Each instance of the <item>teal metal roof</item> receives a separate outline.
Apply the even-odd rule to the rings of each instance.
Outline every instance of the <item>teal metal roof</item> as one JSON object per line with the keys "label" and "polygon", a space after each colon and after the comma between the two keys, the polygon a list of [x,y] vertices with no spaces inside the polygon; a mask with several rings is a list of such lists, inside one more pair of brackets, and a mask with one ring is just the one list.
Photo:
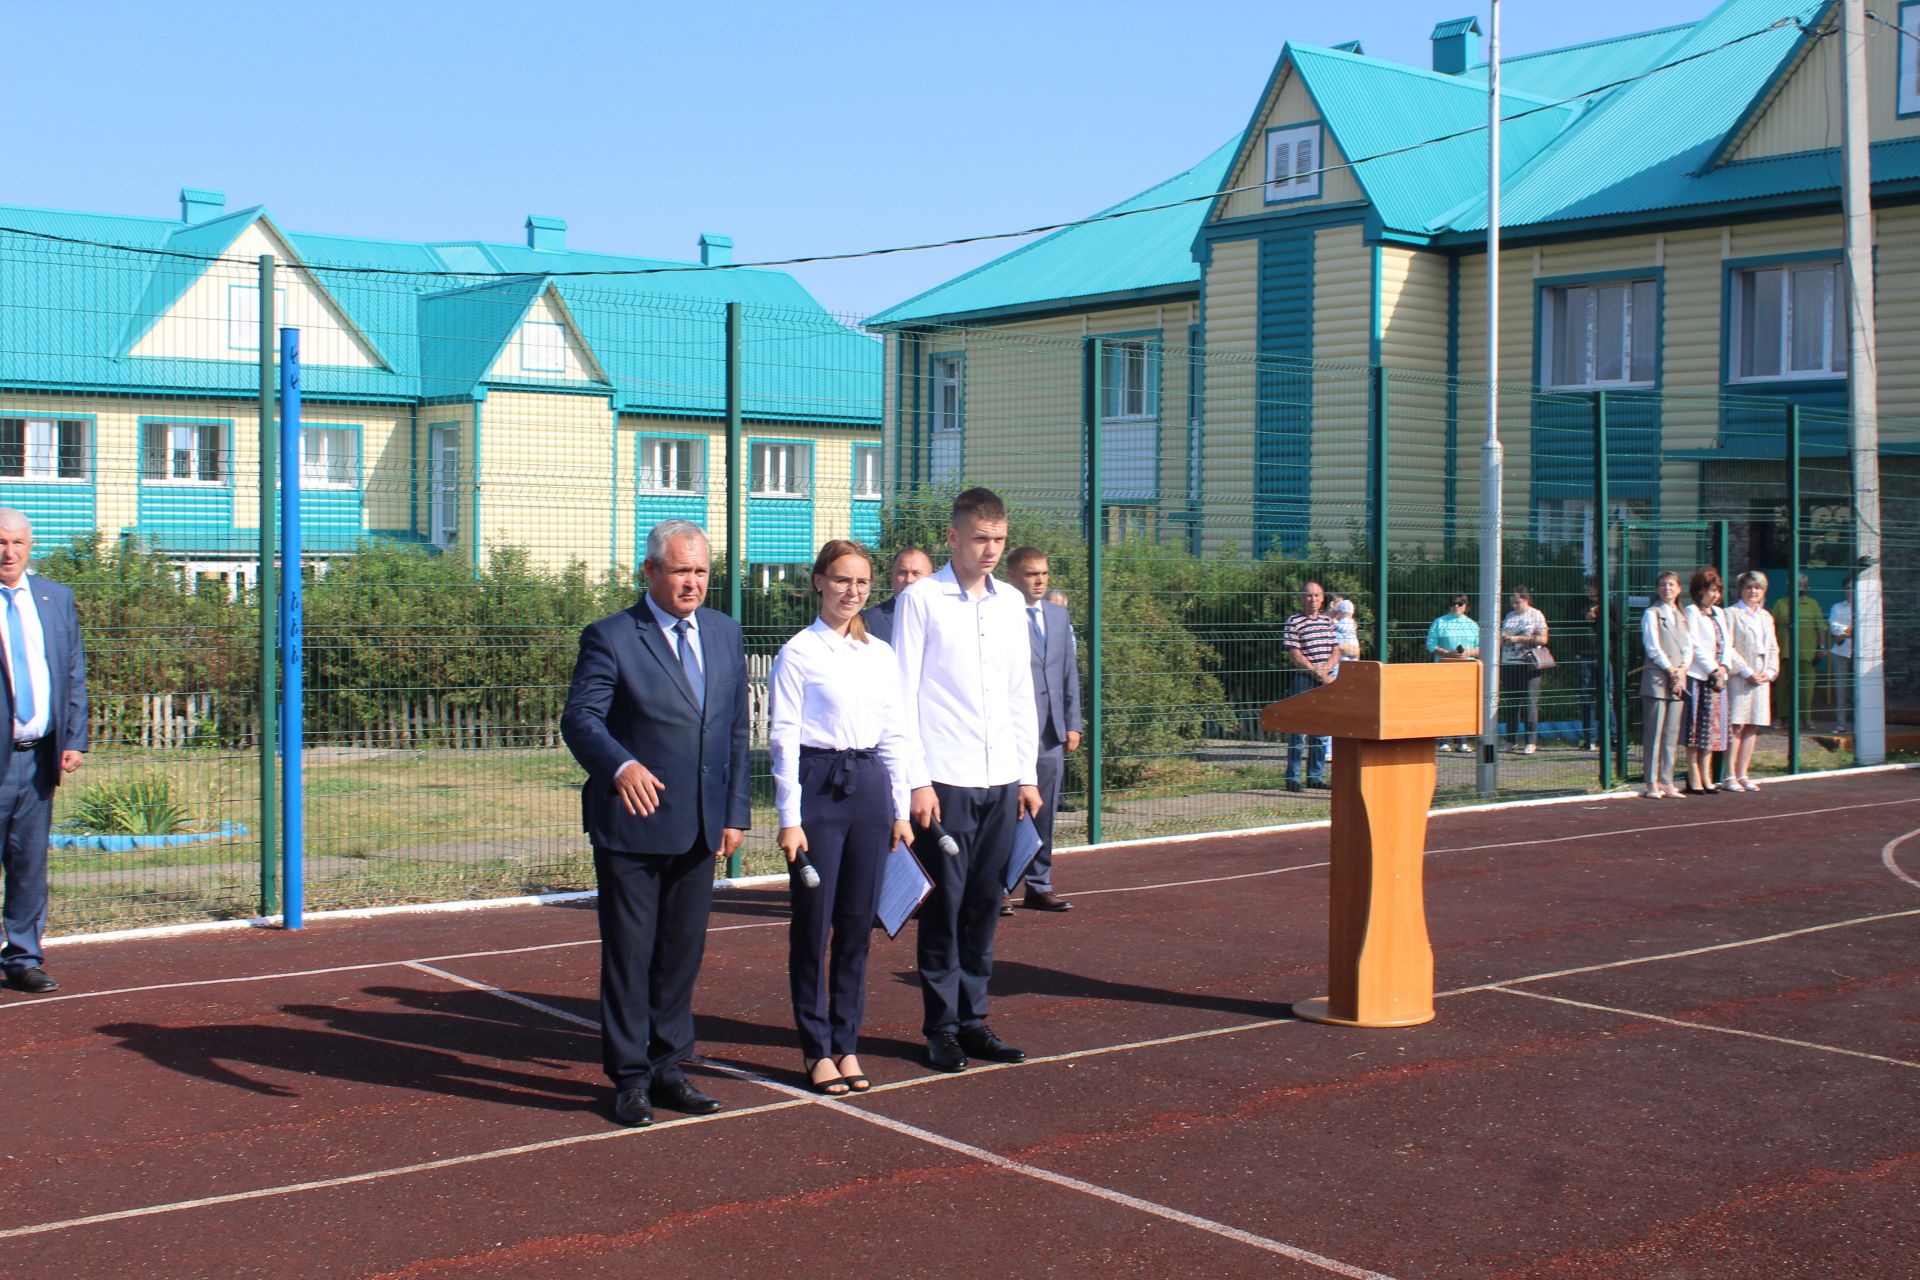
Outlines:
{"label": "teal metal roof", "polygon": [[[1502,57],[1502,89],[1539,94],[1556,100],[1578,95],[1630,78],[1665,60],[1663,55],[1690,32],[1695,24],[1688,23],[1515,57]],[[1469,69],[1462,78],[1472,79],[1484,84],[1489,73],[1489,63],[1480,63]]]}
{"label": "teal metal roof", "polygon": [[1437,39],[1468,34],[1480,34],[1480,29],[1477,17],[1471,16],[1438,22],[1431,33],[1431,39]]}
{"label": "teal metal roof", "polygon": [[[571,383],[609,394],[618,410],[714,416],[724,411],[725,303],[743,303],[743,409],[749,416],[870,426],[880,420],[881,346],[832,317],[786,273],[473,241],[429,244],[280,231],[259,207],[194,222],[0,206],[0,385],[245,395],[257,390],[257,366],[251,358],[191,360],[131,356],[132,346],[186,291],[254,222],[266,222],[308,270],[385,367],[304,367],[304,391],[311,397],[406,400],[475,394],[487,385],[486,373],[535,298],[552,287],[611,385]],[[557,382],[530,374],[511,382],[553,388]]]}
{"label": "teal metal roof", "polygon": [[1039,306],[1063,300],[1130,293],[1173,286],[1196,286],[1201,275],[1190,250],[1210,203],[1202,198],[1222,187],[1241,140],[1237,135],[1190,169],[1101,212],[1102,216],[1141,208],[1155,211],[1070,227],[1044,237],[874,316],[869,323],[878,326],[936,319],[952,319],[985,310]]}

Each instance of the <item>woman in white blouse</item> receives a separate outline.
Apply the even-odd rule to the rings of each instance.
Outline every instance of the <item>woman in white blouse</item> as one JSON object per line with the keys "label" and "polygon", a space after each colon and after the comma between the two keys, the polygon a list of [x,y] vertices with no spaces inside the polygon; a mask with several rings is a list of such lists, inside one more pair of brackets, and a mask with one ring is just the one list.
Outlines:
{"label": "woman in white blouse", "polygon": [[1682,793],[1674,781],[1681,708],[1688,687],[1687,673],[1693,658],[1692,634],[1677,602],[1683,588],[1678,574],[1669,570],[1658,574],[1655,587],[1656,601],[1643,612],[1641,629],[1645,659],[1642,678],[1646,798],[1679,797]]}
{"label": "woman in white blouse", "polygon": [[[904,719],[895,657],[886,642],[869,636],[859,615],[872,588],[872,560],[856,542],[836,539],[822,546],[810,581],[822,600],[817,621],[783,645],[771,674],[770,739],[780,846],[789,861],[792,910],[789,957],[792,1002],[809,1083],[817,1092],[837,1096],[870,1088],[855,1053],[864,1013],[868,952],[885,858],[895,841],[910,838],[908,787],[917,747],[899,731]],[[805,870],[809,862],[818,875],[817,887],[807,888]]]}
{"label": "woman in white blouse", "polygon": [[[1523,586],[1514,589],[1510,598],[1510,609],[1501,623],[1501,684],[1504,695],[1503,725],[1509,748],[1531,755],[1537,750],[1541,677],[1540,654],[1549,642],[1549,626],[1544,614],[1532,605],[1530,588]],[[1519,743],[1524,723],[1525,745]]]}
{"label": "woman in white blouse", "polygon": [[1693,654],[1679,732],[1687,748],[1689,764],[1688,794],[1718,794],[1721,789],[1712,784],[1712,755],[1730,749],[1728,686],[1731,673],[1750,674],[1750,669],[1733,647],[1730,617],[1720,604],[1723,592],[1722,578],[1711,566],[1697,570],[1688,583],[1693,602],[1684,610],[1692,640]]}
{"label": "woman in white blouse", "polygon": [[1748,774],[1760,731],[1772,724],[1770,689],[1780,670],[1780,654],[1773,615],[1764,606],[1769,580],[1758,570],[1745,572],[1736,581],[1738,599],[1729,612],[1732,628],[1733,651],[1748,670],[1743,674],[1736,670],[1730,685],[1729,714],[1732,743],[1726,787],[1733,790],[1758,791]]}

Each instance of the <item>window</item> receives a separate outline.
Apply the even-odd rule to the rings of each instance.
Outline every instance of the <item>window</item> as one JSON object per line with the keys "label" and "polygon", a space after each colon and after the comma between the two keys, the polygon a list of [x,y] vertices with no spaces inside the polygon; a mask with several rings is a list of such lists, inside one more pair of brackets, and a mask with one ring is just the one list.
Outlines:
{"label": "window", "polygon": [[431,427],[429,434],[429,537],[432,544],[444,549],[458,540],[459,491],[458,486],[460,466],[459,441],[461,428],[457,426]]}
{"label": "window", "polygon": [[522,325],[520,336],[520,365],[523,372],[563,372],[566,368],[566,342],[564,326],[558,323],[529,320]]}
{"label": "window", "polygon": [[929,367],[930,439],[931,445],[930,478],[936,481],[957,477],[962,469],[963,416],[964,410],[963,381],[963,358],[958,355],[932,357]]}
{"label": "window", "polygon": [[355,488],[358,480],[357,435],[352,429],[343,427],[303,427],[301,435],[301,458],[300,483],[303,488]]}
{"label": "window", "polygon": [[1321,160],[1320,128],[1317,124],[1269,130],[1266,136],[1266,176],[1265,201],[1270,203],[1316,197],[1321,194],[1320,171]]}
{"label": "window", "polygon": [[88,475],[88,423],[83,420],[5,418],[0,420],[0,479],[53,480],[85,480]]}
{"label": "window", "polygon": [[1102,486],[1107,502],[1144,502],[1157,498],[1158,411],[1160,344],[1153,338],[1100,340],[1100,389]]}
{"label": "window", "polygon": [[[1536,507],[1536,529],[1539,540],[1549,549],[1576,546],[1580,549],[1584,568],[1591,571],[1595,564],[1595,545],[1593,523],[1594,503],[1589,499],[1542,499]],[[1613,503],[1612,518],[1614,524],[1647,520],[1650,516],[1652,506],[1644,500],[1624,500]]]}
{"label": "window", "polygon": [[811,454],[806,446],[798,444],[753,443],[750,452],[750,495],[761,497],[806,497],[809,493],[808,463]]}
{"label": "window", "polygon": [[853,450],[854,498],[865,500],[879,500],[882,496],[882,449],[877,446],[855,446]]}
{"label": "window", "polygon": [[188,423],[148,422],[143,425],[142,479],[150,482],[225,483],[229,476],[226,423]]}
{"label": "window", "polygon": [[[259,347],[259,290],[257,285],[229,285],[229,349],[258,351]],[[286,289],[275,287],[275,324],[288,324],[292,322],[287,306]]]}
{"label": "window", "polygon": [[1541,381],[1554,388],[1598,388],[1652,385],[1655,379],[1658,325],[1658,285],[1652,279],[1549,288],[1545,292],[1543,350],[1546,366]]}
{"label": "window", "polygon": [[640,488],[652,492],[697,494],[704,491],[703,440],[668,438],[648,438],[641,441]]}
{"label": "window", "polygon": [[1841,263],[1827,262],[1736,271],[1733,335],[1734,378],[1740,381],[1846,376],[1848,359],[1845,280]]}
{"label": "window", "polygon": [[1103,342],[1101,375],[1102,415],[1104,421],[1135,420],[1157,417],[1156,392],[1152,375],[1153,353],[1148,340],[1123,340]]}

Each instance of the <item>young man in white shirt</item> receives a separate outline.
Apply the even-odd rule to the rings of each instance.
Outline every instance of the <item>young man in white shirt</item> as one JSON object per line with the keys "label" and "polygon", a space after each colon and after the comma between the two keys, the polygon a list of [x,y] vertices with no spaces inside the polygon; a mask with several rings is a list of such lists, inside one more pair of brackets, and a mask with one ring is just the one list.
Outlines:
{"label": "young man in white shirt", "polygon": [[[907,735],[922,744],[927,774],[915,779],[910,804],[917,851],[935,887],[919,912],[917,952],[930,1066],[945,1072],[961,1071],[972,1057],[997,1062],[1022,1062],[1026,1054],[1000,1040],[987,1025],[987,992],[1004,879],[1018,817],[1041,811],[1036,769],[1038,721],[1031,674],[1031,653],[1021,592],[991,576],[1006,547],[1008,520],[1004,502],[989,490],[975,487],[955,498],[947,538],[953,555],[947,566],[907,588],[896,610],[894,644],[900,669]],[[959,847],[956,854],[941,852],[943,834]]]}

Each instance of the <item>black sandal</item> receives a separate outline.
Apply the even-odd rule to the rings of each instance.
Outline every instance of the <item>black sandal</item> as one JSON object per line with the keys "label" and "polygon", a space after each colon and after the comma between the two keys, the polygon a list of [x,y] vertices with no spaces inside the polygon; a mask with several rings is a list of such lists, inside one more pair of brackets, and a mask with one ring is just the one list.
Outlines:
{"label": "black sandal", "polygon": [[[852,1093],[864,1093],[872,1087],[868,1078],[862,1074],[842,1075],[840,1079]],[[841,1055],[834,1060],[836,1070],[840,1069],[841,1062],[847,1057],[856,1056],[852,1054]]]}
{"label": "black sandal", "polygon": [[816,1093],[831,1097],[844,1097],[852,1087],[847,1079],[837,1073],[831,1077],[824,1079],[814,1079],[813,1071],[822,1063],[831,1061],[825,1058],[807,1060],[803,1059],[810,1088]]}

